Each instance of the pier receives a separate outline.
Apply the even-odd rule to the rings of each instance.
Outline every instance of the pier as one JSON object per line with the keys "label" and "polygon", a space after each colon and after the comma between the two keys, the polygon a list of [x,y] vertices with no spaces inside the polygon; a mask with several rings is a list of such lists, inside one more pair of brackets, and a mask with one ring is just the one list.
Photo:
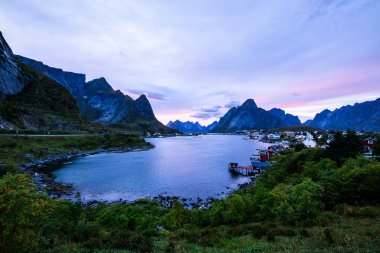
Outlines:
{"label": "pier", "polygon": [[260,169],[254,167],[250,165],[246,166],[242,166],[237,163],[229,163],[228,168],[229,171],[233,174],[237,174],[247,176],[254,176],[258,174],[260,174]]}

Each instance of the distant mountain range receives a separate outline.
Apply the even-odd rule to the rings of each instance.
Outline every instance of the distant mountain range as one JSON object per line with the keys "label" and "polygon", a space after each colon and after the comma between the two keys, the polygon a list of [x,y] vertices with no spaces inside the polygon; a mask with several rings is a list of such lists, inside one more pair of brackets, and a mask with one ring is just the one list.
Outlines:
{"label": "distant mountain range", "polygon": [[323,129],[328,130],[344,130],[348,129],[360,131],[362,130],[367,131],[371,131],[380,132],[380,97],[378,99],[361,103],[357,103],[351,106],[351,105],[344,106],[333,111],[328,110],[324,110],[316,115],[313,120],[308,120],[303,124],[313,126]]}
{"label": "distant mountain range", "polygon": [[211,127],[202,126],[197,122],[182,122],[178,120],[174,122],[169,122],[168,127],[174,128],[186,133],[191,132],[233,132],[242,130],[261,129],[269,129],[303,125],[316,127],[325,130],[345,130],[350,129],[358,131],[369,131],[380,132],[380,97],[374,101],[369,101],[352,105],[344,106],[333,111],[325,110],[315,116],[313,120],[309,120],[302,124],[298,117],[287,113],[283,109],[275,108],[267,111],[257,106],[253,99],[248,99],[240,106],[231,108],[218,122],[214,122]]}
{"label": "distant mountain range", "polygon": [[[118,90],[114,90],[104,77],[87,82],[84,74],[68,72],[48,66],[38,61],[21,56],[15,56],[0,31],[0,129],[54,130],[69,131],[114,128],[144,132],[151,132],[172,133],[178,130],[184,132],[231,132],[252,129],[266,129],[290,126],[301,125],[299,118],[287,113],[281,109],[275,108],[267,111],[257,106],[253,99],[248,99],[240,106],[231,108],[219,121],[205,127],[196,122],[169,122],[168,127],[157,120],[147,97],[143,95],[135,100]],[[315,116],[313,120],[309,120],[303,124],[327,130],[344,130],[348,129],[380,132],[380,98],[375,100],[342,107],[333,111],[325,110]]]}
{"label": "distant mountain range", "polygon": [[266,129],[287,126],[301,125],[301,123],[297,116],[291,115],[280,109],[274,108],[268,111],[258,107],[257,106],[253,99],[248,99],[240,106],[231,108],[218,122],[214,122],[208,126],[201,126],[197,121],[196,123],[190,122],[182,122],[178,120],[174,122],[169,122],[167,126],[173,128],[177,129],[183,132],[232,132],[241,130],[258,129]]}
{"label": "distant mountain range", "polygon": [[192,121],[182,122],[178,120],[177,120],[173,122],[171,121],[167,124],[167,128],[168,127],[179,130],[180,131],[184,133],[206,133],[212,131],[215,126],[217,125],[217,121],[215,121],[211,124],[207,126],[203,126],[198,123],[200,122],[190,122]]}
{"label": "distant mountain range", "polygon": [[[118,90],[114,90],[103,77],[87,82],[85,74],[67,72],[60,69],[48,66],[38,61],[21,56],[15,56],[0,32],[0,99],[2,99],[2,105],[0,109],[0,128],[18,128],[38,130],[44,129],[61,130],[67,129],[71,130],[82,129],[85,121],[98,123],[106,127],[115,127],[128,130],[168,133],[176,132],[157,121],[147,97],[143,95],[135,100]],[[77,113],[74,118],[62,114],[60,110],[65,111],[69,107],[74,107]],[[61,104],[52,111],[50,109],[59,102],[58,95],[64,96],[66,100],[74,103]],[[47,99],[47,94],[51,96],[47,104],[42,105],[42,101]],[[49,125],[49,117],[53,117],[55,123]],[[30,101],[24,101],[27,96]],[[63,126],[57,126],[60,121]]]}

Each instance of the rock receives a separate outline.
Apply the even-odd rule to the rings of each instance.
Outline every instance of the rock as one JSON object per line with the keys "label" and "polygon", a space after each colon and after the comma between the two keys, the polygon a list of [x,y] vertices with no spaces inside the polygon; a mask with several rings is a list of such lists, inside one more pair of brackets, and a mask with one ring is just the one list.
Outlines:
{"label": "rock", "polygon": [[21,75],[21,71],[17,63],[16,57],[14,55],[11,49],[5,40],[1,32],[0,33],[0,99],[6,95],[11,95],[19,93],[25,85],[23,79]]}

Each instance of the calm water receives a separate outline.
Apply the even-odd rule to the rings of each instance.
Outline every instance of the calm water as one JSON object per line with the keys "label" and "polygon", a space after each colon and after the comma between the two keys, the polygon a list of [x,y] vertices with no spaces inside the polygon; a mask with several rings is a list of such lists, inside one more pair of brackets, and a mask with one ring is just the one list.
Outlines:
{"label": "calm water", "polygon": [[250,164],[249,157],[257,148],[267,146],[267,144],[250,140],[243,140],[243,136],[217,135],[209,135],[198,137],[179,137],[150,139],[146,139],[157,147],[147,151],[123,153],[104,153],[77,159],[70,163],[64,165],[53,173],[58,181],[74,184],[75,190],[80,191],[84,200],[100,200],[113,201],[121,199],[126,200],[134,200],[145,197],[151,197],[159,195],[177,196],[189,198],[197,198],[218,197],[229,192],[233,189],[236,189],[238,185],[249,181],[248,177],[230,175],[227,168],[228,162],[237,162],[244,165]]}

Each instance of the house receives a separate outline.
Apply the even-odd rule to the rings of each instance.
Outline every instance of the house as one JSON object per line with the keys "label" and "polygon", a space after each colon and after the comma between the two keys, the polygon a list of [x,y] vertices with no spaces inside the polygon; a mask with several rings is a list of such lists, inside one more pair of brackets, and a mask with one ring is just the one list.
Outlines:
{"label": "house", "polygon": [[286,131],[282,134],[285,136],[291,138],[295,137],[296,133],[295,135],[295,132],[291,131]]}
{"label": "house", "polygon": [[281,135],[277,134],[269,134],[267,135],[268,139],[273,140],[280,139],[281,137]]}
{"label": "house", "polygon": [[363,141],[364,151],[364,152],[369,154],[372,155],[373,148],[374,146],[374,142],[376,142],[376,139],[375,139],[371,137],[368,138],[367,138]]}

